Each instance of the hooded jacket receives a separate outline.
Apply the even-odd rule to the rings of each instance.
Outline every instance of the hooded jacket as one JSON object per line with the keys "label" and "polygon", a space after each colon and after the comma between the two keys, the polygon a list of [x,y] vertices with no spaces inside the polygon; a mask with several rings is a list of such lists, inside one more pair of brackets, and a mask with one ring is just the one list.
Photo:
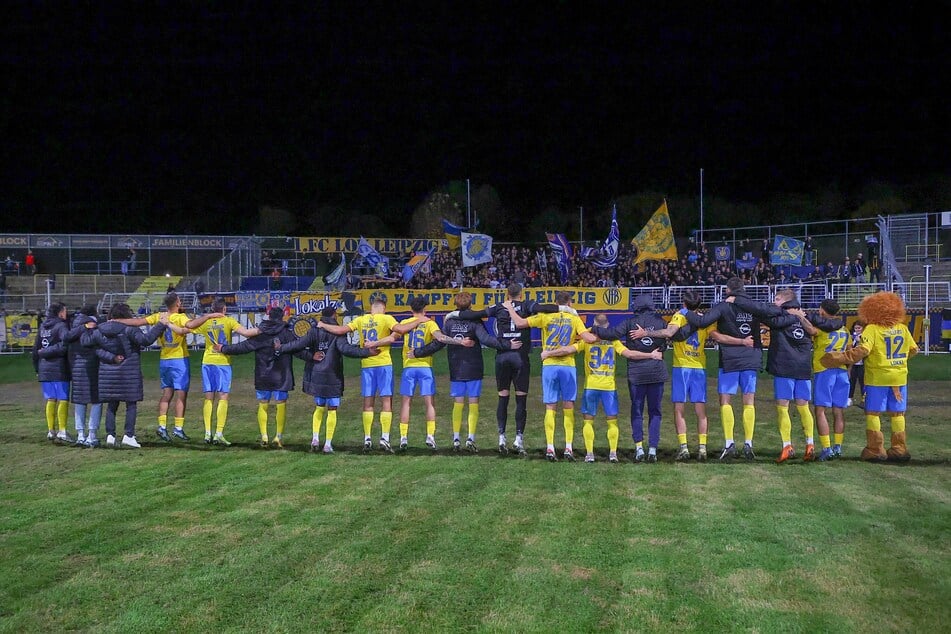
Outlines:
{"label": "hooded jacket", "polygon": [[[302,389],[305,393],[322,398],[340,398],[344,393],[343,357],[365,358],[370,356],[370,350],[349,344],[345,335],[335,335],[323,329],[312,327],[304,336],[288,344],[282,344],[280,351],[281,356],[303,351],[297,356],[305,361]],[[324,358],[320,361],[314,361],[313,356],[315,352],[324,352]],[[332,318],[321,318],[322,323],[337,324]]]}
{"label": "hooded jacket", "polygon": [[44,319],[40,326],[35,339],[32,354],[33,365],[40,382],[69,381],[69,371],[65,343],[65,339],[68,333],[68,327],[64,320],[55,315]]}
{"label": "hooded jacket", "polygon": [[[467,310],[459,312],[458,318],[468,320],[480,320],[484,318],[494,318],[493,334],[496,338],[511,341],[517,339],[522,342],[522,346],[514,351],[510,348],[504,349],[497,349],[497,354],[502,354],[513,351],[527,358],[532,347],[531,328],[520,329],[516,328],[508,311],[501,302],[483,310],[477,311]],[[514,308],[517,314],[524,318],[540,313],[554,313],[559,311],[559,306],[555,304],[542,304],[530,299],[514,301]]]}
{"label": "hooded jacket", "polygon": [[[628,349],[644,353],[648,353],[657,350],[663,351],[666,347],[666,339],[648,336],[638,339],[631,339],[628,333],[638,325],[648,331],[665,329],[666,323],[654,309],[653,300],[649,295],[638,295],[632,302],[632,316],[614,327],[594,327],[590,330],[601,339],[622,341]],[[630,385],[640,385],[665,382],[667,378],[667,368],[664,360],[650,359],[627,359],[628,379]]]}
{"label": "hooded jacket", "polygon": [[95,350],[82,345],[81,340],[82,335],[87,331],[86,323],[97,323],[97,318],[80,313],[76,313],[73,319],[72,326],[68,332],[65,341],[67,345],[67,357],[70,369],[71,383],[70,401],[77,404],[100,403],[98,384],[99,360]]}
{"label": "hooded jacket", "polygon": [[[754,346],[750,348],[742,345],[720,344],[719,351],[720,366],[724,372],[732,372],[752,370],[760,371],[762,362],[762,344],[760,332],[760,319],[749,311],[742,309],[736,304],[723,302],[714,306],[702,316],[693,311],[687,311],[685,316],[691,327],[698,329],[717,323],[716,329],[722,334],[741,339],[752,336]],[[741,298],[749,300],[745,291],[736,291],[733,295],[738,303]]]}
{"label": "hooded jacket", "polygon": [[251,352],[255,352],[255,389],[262,391],[281,391],[288,392],[294,390],[293,358],[290,354],[276,355],[273,343],[276,338],[284,345],[293,342],[296,338],[285,322],[277,320],[265,319],[258,326],[260,334],[236,344],[229,344],[222,347],[221,352],[228,355],[244,354]]}
{"label": "hooded jacket", "polygon": [[781,307],[754,301],[747,297],[737,295],[735,304],[739,310],[746,311],[760,319],[771,329],[767,360],[767,371],[775,377],[807,380],[812,378],[813,339],[805,330],[799,318],[786,312],[787,308],[800,308],[800,303],[795,300],[783,303]]}
{"label": "hooded jacket", "polygon": [[[469,347],[449,344],[447,352],[451,381],[463,381],[480,380],[484,378],[484,365],[481,344],[499,350],[511,350],[511,344],[506,340],[501,341],[488,333],[482,323],[452,318],[444,320],[442,332],[453,339],[461,339],[470,338],[478,341],[481,345]],[[420,357],[430,356],[448,345],[434,341],[415,350],[415,356]]]}
{"label": "hooded jacket", "polygon": [[[139,327],[127,326],[114,321],[108,321],[80,335],[83,346],[94,348],[99,361],[98,368],[98,396],[101,402],[118,401],[130,402],[143,400],[143,378],[141,370],[141,350],[154,343],[167,327],[160,323],[143,332]],[[115,363],[118,355],[125,357],[121,363]]]}

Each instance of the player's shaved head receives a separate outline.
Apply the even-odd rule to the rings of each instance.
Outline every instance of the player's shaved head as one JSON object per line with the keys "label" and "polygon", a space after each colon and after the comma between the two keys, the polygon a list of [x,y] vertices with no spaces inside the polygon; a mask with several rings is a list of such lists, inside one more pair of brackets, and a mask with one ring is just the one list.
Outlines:
{"label": "player's shaved head", "polygon": [[454,304],[457,309],[462,310],[466,310],[471,307],[472,299],[472,295],[468,292],[460,292],[455,296],[454,300]]}
{"label": "player's shaved head", "polygon": [[507,286],[507,294],[509,299],[515,300],[519,299],[523,291],[522,285],[517,283],[512,283]]}
{"label": "player's shaved head", "polygon": [[594,321],[594,325],[601,327],[609,327],[609,321],[607,315],[602,313],[595,316]]}

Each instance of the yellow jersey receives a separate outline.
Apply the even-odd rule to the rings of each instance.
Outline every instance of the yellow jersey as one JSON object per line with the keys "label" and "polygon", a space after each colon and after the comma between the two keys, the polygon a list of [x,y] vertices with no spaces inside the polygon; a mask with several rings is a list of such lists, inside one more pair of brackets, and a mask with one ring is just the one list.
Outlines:
{"label": "yellow jersey", "polygon": [[585,375],[585,389],[593,390],[616,391],[615,369],[618,361],[626,347],[619,340],[609,341],[601,340],[595,343],[578,342],[574,345],[583,356]]}
{"label": "yellow jersey", "polygon": [[[438,326],[431,318],[430,320],[418,325],[404,335],[403,344],[403,352],[402,356],[404,368],[421,367],[428,368],[432,368],[433,360],[433,356],[418,358],[408,358],[407,354],[409,350],[425,346],[433,341],[433,332],[438,331]],[[416,319],[414,316],[400,321],[400,325],[407,324]]]}
{"label": "yellow jersey", "polygon": [[903,386],[907,384],[907,363],[911,350],[917,351],[917,346],[910,332],[905,324],[901,323],[891,327],[869,324],[864,328],[859,345],[870,353],[865,360],[865,383],[871,386]]}
{"label": "yellow jersey", "polygon": [[226,345],[231,343],[233,331],[242,325],[232,317],[225,316],[210,319],[193,331],[196,335],[201,335],[205,340],[205,345],[202,363],[206,365],[219,365],[226,366],[231,364],[229,356],[215,351],[213,345],[218,344]]}
{"label": "yellow jersey", "polygon": [[[359,333],[358,345],[362,348],[365,341],[377,341],[390,335],[393,326],[398,323],[395,318],[387,314],[373,314],[367,313],[356,318],[349,322],[348,327],[350,331]],[[362,359],[361,367],[366,368],[392,365],[392,359],[390,353],[390,345],[379,346],[380,354]]]}
{"label": "yellow jersey", "polygon": [[[160,345],[160,360],[179,359],[188,358],[189,354],[186,341],[187,335],[180,335],[174,332],[171,329],[167,328],[157,341]],[[191,320],[183,313],[176,313],[172,314],[168,314],[168,321],[177,326],[184,328],[186,323]],[[145,318],[149,326],[157,324],[164,313],[155,313]]]}
{"label": "yellow jersey", "polygon": [[[705,344],[710,334],[717,326],[713,324],[705,328],[694,331],[690,336],[683,340],[671,340],[673,351],[673,367],[701,369],[705,369],[706,365],[705,350]],[[677,311],[671,318],[669,323],[683,328],[688,325],[685,315]]]}
{"label": "yellow jersey", "polygon": [[843,326],[836,330],[829,332],[821,330],[813,337],[814,348],[813,359],[813,373],[817,374],[827,369],[821,364],[820,360],[826,353],[833,352],[843,352],[848,348],[851,337]]}
{"label": "yellow jersey", "polygon": [[[554,350],[560,347],[571,345],[577,341],[579,334],[585,332],[587,328],[579,317],[570,313],[562,312],[555,313],[541,313],[530,316],[527,320],[530,326],[541,329],[542,339],[542,349],[546,351]],[[575,366],[574,356],[565,356],[563,357],[549,357],[544,360],[543,365]]]}

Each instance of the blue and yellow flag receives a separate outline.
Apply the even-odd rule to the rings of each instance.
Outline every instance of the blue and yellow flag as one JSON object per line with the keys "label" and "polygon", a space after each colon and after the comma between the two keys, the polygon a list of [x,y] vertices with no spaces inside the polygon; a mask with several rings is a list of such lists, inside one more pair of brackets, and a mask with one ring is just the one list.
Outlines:
{"label": "blue and yellow flag", "polygon": [[461,244],[461,233],[465,228],[454,224],[443,218],[442,223],[444,232],[449,248],[454,249],[459,248]]}
{"label": "blue and yellow flag", "polygon": [[770,264],[777,265],[793,265],[800,266],[802,262],[804,247],[804,241],[781,235],[775,236],[773,246],[770,257]]}
{"label": "blue and yellow flag", "polygon": [[634,264],[649,260],[677,259],[677,250],[675,244],[666,200],[652,216],[642,230],[630,241],[637,249],[637,254]]}

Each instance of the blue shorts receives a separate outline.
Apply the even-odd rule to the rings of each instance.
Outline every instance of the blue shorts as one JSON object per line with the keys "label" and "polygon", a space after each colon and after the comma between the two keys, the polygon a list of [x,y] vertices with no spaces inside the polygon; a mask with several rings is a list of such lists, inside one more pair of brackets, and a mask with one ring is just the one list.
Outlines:
{"label": "blue shorts", "polygon": [[190,386],[190,373],[189,360],[185,358],[173,359],[160,360],[159,364],[161,385],[162,389],[170,388],[181,391],[188,391]]}
{"label": "blue shorts", "polygon": [[435,381],[432,369],[427,367],[413,367],[402,369],[400,393],[403,396],[414,396],[417,386],[419,389],[419,395],[424,396],[430,396],[435,394]]}
{"label": "blue shorts", "polygon": [[361,374],[361,389],[363,397],[382,396],[392,396],[393,392],[393,367],[390,365],[363,368]]}
{"label": "blue shorts", "polygon": [[846,408],[848,401],[850,382],[848,372],[841,368],[822,370],[814,376],[814,405],[818,407],[827,407]]}
{"label": "blue shorts", "polygon": [[907,385],[898,387],[899,392],[901,396],[900,400],[895,397],[894,388],[890,386],[872,386],[866,385],[866,392],[864,405],[866,412],[897,412],[902,413],[906,411],[907,405]]}
{"label": "blue shorts", "polygon": [[45,399],[64,400],[68,400],[69,390],[69,381],[44,381],[40,383],[43,396]]}
{"label": "blue shorts", "polygon": [[585,415],[596,416],[598,405],[600,403],[604,413],[608,417],[617,417],[619,411],[617,392],[608,390],[584,389],[581,402],[581,412]]}
{"label": "blue shorts", "polygon": [[478,380],[462,381],[451,381],[450,386],[450,396],[454,398],[464,397],[477,398],[481,395],[482,379]]}
{"label": "blue shorts", "polygon": [[706,403],[707,381],[705,369],[672,367],[671,401],[675,403],[691,402],[696,403]]}
{"label": "blue shorts", "polygon": [[572,366],[543,365],[542,372],[543,404],[552,404],[561,401],[575,401],[577,397],[577,389],[576,368]]}
{"label": "blue shorts", "polygon": [[732,372],[725,372],[720,368],[718,376],[718,394],[736,394],[738,390],[746,394],[751,393],[755,394],[757,382],[757,370],[747,370]]}
{"label": "blue shorts", "polygon": [[222,365],[202,364],[202,372],[203,392],[208,393],[215,392],[230,393],[232,381],[232,367],[229,365]]}
{"label": "blue shorts", "polygon": [[340,397],[332,397],[328,398],[322,397],[314,397],[314,402],[316,406],[327,407],[339,407],[340,403]]}
{"label": "blue shorts", "polygon": [[774,377],[774,396],[776,400],[801,400],[810,401],[812,397],[812,382],[808,379],[797,379],[782,377]]}
{"label": "blue shorts", "polygon": [[256,397],[258,401],[270,401],[273,397],[273,401],[280,402],[288,400],[288,391],[282,391],[256,390]]}

